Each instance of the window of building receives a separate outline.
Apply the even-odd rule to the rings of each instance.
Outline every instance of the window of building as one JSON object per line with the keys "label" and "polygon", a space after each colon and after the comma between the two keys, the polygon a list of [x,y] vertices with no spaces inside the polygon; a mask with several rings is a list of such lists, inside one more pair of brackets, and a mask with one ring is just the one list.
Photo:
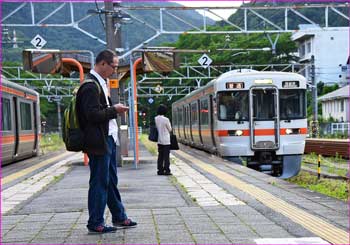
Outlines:
{"label": "window of building", "polygon": [[299,53],[300,57],[304,57],[305,55],[305,45],[303,44],[302,43],[299,47]]}
{"label": "window of building", "polygon": [[344,112],[344,100],[341,100],[341,112]]}
{"label": "window of building", "polygon": [[1,98],[2,106],[2,130],[5,131],[10,131],[12,129],[11,124],[11,113],[10,100],[5,98]]}
{"label": "window of building", "polygon": [[306,52],[309,54],[310,52],[311,54],[311,42],[308,42],[306,46],[307,46]]}
{"label": "window of building", "polygon": [[31,130],[32,128],[32,120],[31,105],[28,103],[21,102],[20,104],[20,108],[21,124],[21,129],[24,130]]}

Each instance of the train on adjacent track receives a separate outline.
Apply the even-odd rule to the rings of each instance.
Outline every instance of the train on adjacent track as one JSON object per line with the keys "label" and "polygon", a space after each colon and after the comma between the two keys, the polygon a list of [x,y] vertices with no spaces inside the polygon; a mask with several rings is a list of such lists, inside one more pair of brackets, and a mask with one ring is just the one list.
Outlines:
{"label": "train on adjacent track", "polygon": [[192,92],[181,99],[172,104],[172,123],[174,132],[180,142],[198,148],[217,154],[229,160],[239,162],[244,159],[248,167],[283,178],[289,178],[298,174],[301,167],[302,154],[304,153],[305,141],[307,135],[306,98],[307,80],[302,76],[295,73],[246,70],[235,70],[223,74],[206,85]]}
{"label": "train on adjacent track", "polygon": [[37,155],[39,152],[39,140],[41,135],[39,94],[33,90],[15,83],[9,81],[3,76],[1,76],[1,105],[2,109],[1,120],[1,155],[1,164],[5,165],[12,162]]}

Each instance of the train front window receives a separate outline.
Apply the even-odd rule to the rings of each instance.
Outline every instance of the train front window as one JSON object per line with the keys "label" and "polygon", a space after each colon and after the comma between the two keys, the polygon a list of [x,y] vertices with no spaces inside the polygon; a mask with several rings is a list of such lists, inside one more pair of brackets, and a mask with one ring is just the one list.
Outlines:
{"label": "train front window", "polygon": [[304,118],[306,117],[305,102],[306,104],[305,92],[304,90],[290,89],[286,90],[280,90],[280,119],[284,120],[293,119],[299,119]]}
{"label": "train front window", "polygon": [[248,91],[226,91],[224,92],[219,92],[218,95],[218,119],[224,121],[247,121],[248,119],[248,110],[249,106],[248,97]]}
{"label": "train front window", "polygon": [[32,116],[31,110],[31,106],[29,103],[25,103],[21,102],[20,104],[20,108],[21,124],[21,129],[24,130],[32,130],[32,119],[31,114]]}
{"label": "train front window", "polygon": [[255,89],[253,95],[253,118],[254,116],[256,120],[271,120],[274,118],[275,114],[275,105],[274,100],[275,102],[275,96],[274,96],[276,92],[275,89],[269,89],[263,88],[265,89]]}
{"label": "train front window", "polygon": [[12,127],[11,126],[11,113],[10,100],[5,98],[1,98],[2,106],[2,131],[11,131]]}

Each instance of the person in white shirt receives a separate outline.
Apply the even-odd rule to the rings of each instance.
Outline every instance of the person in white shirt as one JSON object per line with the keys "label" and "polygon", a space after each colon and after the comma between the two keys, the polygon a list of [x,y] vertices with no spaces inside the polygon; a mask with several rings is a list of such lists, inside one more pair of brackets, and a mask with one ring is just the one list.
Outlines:
{"label": "person in white shirt", "polygon": [[170,121],[165,115],[166,114],[168,110],[166,106],[162,104],[158,107],[157,114],[155,118],[155,122],[158,132],[158,157],[157,166],[158,170],[157,174],[160,175],[172,175],[170,169],[170,161],[169,157],[170,153],[170,134],[172,130],[171,126]]}

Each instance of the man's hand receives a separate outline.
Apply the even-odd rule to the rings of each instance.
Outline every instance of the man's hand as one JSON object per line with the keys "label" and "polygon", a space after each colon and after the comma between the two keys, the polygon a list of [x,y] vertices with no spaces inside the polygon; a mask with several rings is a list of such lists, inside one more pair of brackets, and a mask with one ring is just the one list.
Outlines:
{"label": "man's hand", "polygon": [[128,111],[129,109],[129,107],[122,105],[124,104],[119,103],[112,106],[116,109],[116,110],[118,113],[122,113]]}

